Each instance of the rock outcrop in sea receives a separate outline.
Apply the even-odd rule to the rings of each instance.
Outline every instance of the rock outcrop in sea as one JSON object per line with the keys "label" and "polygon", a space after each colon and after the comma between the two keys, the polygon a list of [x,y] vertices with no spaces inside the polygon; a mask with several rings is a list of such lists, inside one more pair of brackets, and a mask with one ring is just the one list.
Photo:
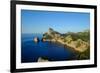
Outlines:
{"label": "rock outcrop in sea", "polygon": [[37,37],[36,36],[33,40],[35,41],[33,42],[39,42],[39,38]]}

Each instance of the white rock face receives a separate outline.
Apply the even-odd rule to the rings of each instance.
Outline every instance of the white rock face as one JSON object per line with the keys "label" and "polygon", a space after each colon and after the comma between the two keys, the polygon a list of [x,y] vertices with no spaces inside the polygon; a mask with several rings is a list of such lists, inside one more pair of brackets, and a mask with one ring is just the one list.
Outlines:
{"label": "white rock face", "polygon": [[48,62],[48,60],[44,59],[41,57],[39,57],[38,60],[38,62]]}
{"label": "white rock face", "polygon": [[40,41],[39,40],[38,37],[35,37],[34,40],[36,42]]}

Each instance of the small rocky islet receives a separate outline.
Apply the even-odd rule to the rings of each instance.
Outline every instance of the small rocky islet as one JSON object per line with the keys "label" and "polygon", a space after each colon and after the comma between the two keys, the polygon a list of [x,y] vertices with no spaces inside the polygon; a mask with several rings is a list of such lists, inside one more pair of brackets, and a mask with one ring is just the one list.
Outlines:
{"label": "small rocky islet", "polygon": [[34,42],[39,42],[39,38],[37,37],[35,37],[34,40]]}

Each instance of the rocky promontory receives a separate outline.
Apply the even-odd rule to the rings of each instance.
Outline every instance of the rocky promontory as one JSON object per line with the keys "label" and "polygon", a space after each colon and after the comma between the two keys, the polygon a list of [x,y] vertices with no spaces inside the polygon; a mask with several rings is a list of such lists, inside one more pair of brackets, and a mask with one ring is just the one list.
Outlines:
{"label": "rocky promontory", "polygon": [[[89,30],[86,30],[82,32],[76,32],[78,33],[69,32],[64,34],[58,33],[60,32],[55,31],[51,28],[49,28],[49,30],[43,34],[43,38],[42,38],[44,42],[47,41],[54,42],[58,42],[64,45],[65,46],[72,48],[73,50],[79,52],[80,53],[84,53],[85,51],[87,55],[87,50],[91,49],[90,48],[90,44],[89,46],[90,42],[89,39],[90,41],[90,34]],[[88,50],[88,54],[89,56],[89,52]]]}

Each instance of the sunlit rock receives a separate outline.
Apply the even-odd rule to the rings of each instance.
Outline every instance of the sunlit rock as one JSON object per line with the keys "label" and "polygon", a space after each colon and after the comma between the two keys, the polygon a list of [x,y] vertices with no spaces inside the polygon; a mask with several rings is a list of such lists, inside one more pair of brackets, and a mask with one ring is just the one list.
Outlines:
{"label": "sunlit rock", "polygon": [[35,37],[34,40],[34,42],[39,42],[39,38],[37,37]]}

